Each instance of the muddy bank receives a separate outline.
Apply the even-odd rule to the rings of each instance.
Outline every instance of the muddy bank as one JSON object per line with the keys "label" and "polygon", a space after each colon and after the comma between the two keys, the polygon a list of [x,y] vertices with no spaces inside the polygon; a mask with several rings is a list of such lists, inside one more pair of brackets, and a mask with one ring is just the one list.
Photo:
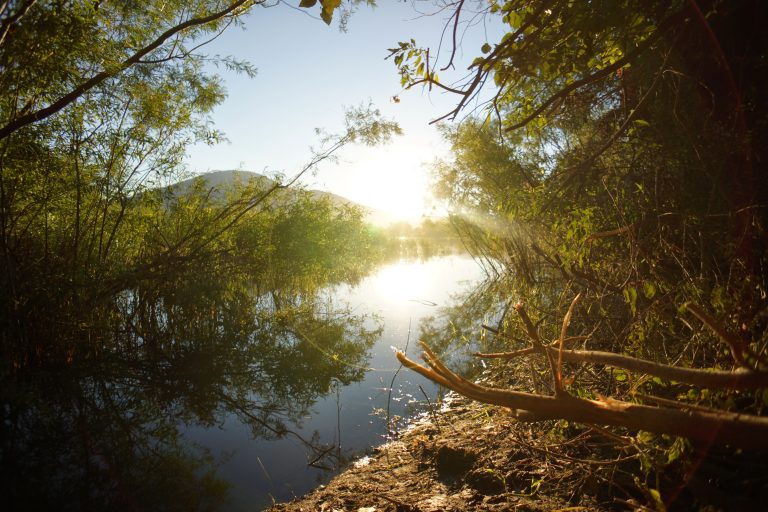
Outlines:
{"label": "muddy bank", "polygon": [[[373,454],[359,461],[328,484],[299,499],[272,507],[270,511],[323,511],[344,510],[416,512],[479,510],[484,511],[513,510],[548,511],[566,508],[570,510],[594,510],[598,508],[596,500],[583,494],[584,476],[577,464],[569,468],[561,461],[554,460],[541,445],[541,428],[552,425],[538,425],[535,433],[531,425],[516,422],[509,417],[504,409],[476,403],[462,398],[452,397],[450,404],[437,414],[417,421],[396,440],[375,449]],[[576,489],[569,483],[578,484]]]}
{"label": "muddy bank", "polygon": [[[768,492],[768,460],[762,454],[711,446],[695,446],[679,438],[558,421],[527,423],[517,421],[503,408],[479,403],[450,393],[441,409],[417,421],[396,440],[375,449],[371,455],[359,461],[328,484],[292,502],[276,505],[269,510],[290,512],[328,511],[388,512],[487,511],[516,510],[522,511],[681,510],[733,511],[763,510]],[[526,384],[520,370],[506,372],[486,371],[477,382],[499,387],[525,389]]]}

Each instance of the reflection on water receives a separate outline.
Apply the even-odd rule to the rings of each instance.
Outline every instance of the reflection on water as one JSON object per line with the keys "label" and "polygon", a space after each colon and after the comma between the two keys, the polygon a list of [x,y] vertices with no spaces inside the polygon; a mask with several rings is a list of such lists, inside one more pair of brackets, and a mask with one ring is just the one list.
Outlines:
{"label": "reflection on water", "polygon": [[[387,434],[386,408],[389,404],[390,415],[403,417],[423,408],[424,397],[419,386],[433,399],[437,393],[435,385],[412,372],[400,371],[390,394],[389,387],[398,366],[391,347],[405,349],[410,335],[409,352],[416,351],[415,343],[420,319],[436,314],[438,306],[447,306],[451,295],[469,286],[467,282],[479,279],[482,273],[476,263],[467,257],[451,256],[421,262],[403,261],[384,266],[356,286],[344,285],[338,286],[328,292],[335,302],[346,302],[353,313],[374,315],[383,327],[381,336],[368,352],[367,371],[361,381],[342,386],[319,398],[294,429],[301,436],[318,440],[325,446],[340,446],[342,463],[365,453],[366,449],[384,441]],[[185,430],[187,438],[207,447],[214,454],[229,453],[230,457],[219,469],[219,476],[231,483],[227,510],[250,510],[263,508],[274,500],[284,501],[304,493],[333,476],[336,472],[308,466],[314,455],[293,436],[275,440],[253,439],[236,418],[230,418],[219,428],[192,428]],[[336,460],[325,460],[322,465],[335,468]]]}
{"label": "reflection on water", "polygon": [[386,433],[386,418],[374,412],[389,409],[391,416],[406,416],[423,389],[434,396],[435,387],[407,372],[399,373],[393,394],[388,389],[396,368],[391,345],[404,349],[411,328],[411,348],[419,318],[433,313],[459,286],[458,281],[480,277],[476,265],[465,257],[446,257],[420,263],[402,263],[386,266],[356,286],[343,285],[313,293],[257,292],[242,284],[226,287],[226,293],[200,296],[144,290],[126,293],[121,304],[122,315],[108,323],[108,331],[34,345],[23,352],[5,352],[0,400],[2,457],[0,468],[4,503],[16,509],[211,509],[252,510],[306,491],[328,476],[345,460],[380,442]]}
{"label": "reflection on water", "polygon": [[424,264],[416,262],[400,262],[400,263],[387,266],[381,269],[370,282],[377,301],[383,304],[401,304],[407,301],[424,301],[431,293],[431,286],[436,280],[436,276],[425,270]]}

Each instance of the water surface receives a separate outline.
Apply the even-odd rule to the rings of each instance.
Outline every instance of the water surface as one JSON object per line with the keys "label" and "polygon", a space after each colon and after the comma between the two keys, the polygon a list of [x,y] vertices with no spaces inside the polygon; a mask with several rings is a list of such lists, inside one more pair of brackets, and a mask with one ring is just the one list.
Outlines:
{"label": "water surface", "polygon": [[[328,301],[346,301],[355,314],[376,314],[383,327],[381,336],[370,349],[363,366],[366,370],[362,380],[343,386],[334,386],[313,405],[298,425],[289,426],[306,440],[312,439],[319,445],[336,448],[312,466],[308,465],[319,454],[292,435],[275,440],[254,439],[249,430],[235,415],[229,415],[218,425],[211,428],[185,427],[185,439],[207,447],[215,457],[227,456],[217,473],[230,484],[227,511],[258,510],[276,501],[285,501],[305,493],[333,476],[339,467],[338,454],[340,444],[341,465],[358,456],[364,455],[368,448],[384,442],[388,433],[387,412],[389,408],[390,427],[395,428],[394,420],[410,415],[426,406],[425,392],[433,402],[439,392],[434,384],[406,369],[400,369],[394,356],[393,347],[415,354],[419,322],[424,317],[436,314],[438,307],[449,304],[451,296],[483,277],[480,269],[471,258],[464,256],[447,256],[424,261],[401,261],[383,266],[356,286],[340,285],[328,292]],[[397,371],[391,394],[388,390]]]}

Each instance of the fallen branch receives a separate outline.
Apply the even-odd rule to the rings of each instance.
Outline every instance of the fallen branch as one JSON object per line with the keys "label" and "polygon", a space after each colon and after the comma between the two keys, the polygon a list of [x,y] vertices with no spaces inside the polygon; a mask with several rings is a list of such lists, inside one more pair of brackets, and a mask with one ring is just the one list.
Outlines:
{"label": "fallen branch", "polygon": [[420,343],[425,353],[423,357],[429,368],[423,366],[407,358],[404,353],[398,352],[396,356],[403,365],[444,386],[470,398],[486,403],[507,407],[515,411],[518,419],[539,421],[549,419],[563,419],[585,423],[619,426],[635,429],[682,436],[701,443],[721,443],[749,449],[768,450],[768,418],[728,412],[710,412],[654,407],[609,399],[595,400],[580,399],[566,394],[552,397],[482,386],[473,383],[452,372],[435,356],[426,344]]}
{"label": "fallen branch", "polygon": [[[611,352],[568,350],[564,349],[565,343],[581,337],[565,338],[565,330],[579,295],[572,303],[564,320],[559,341],[547,346],[543,344],[536,328],[520,303],[515,307],[531,340],[532,347],[511,352],[485,354],[476,352],[475,356],[485,358],[505,358],[510,359],[534,353],[545,354],[550,364],[557,394],[561,374],[562,362],[600,364],[625,369],[633,372],[647,374],[667,380],[706,388],[729,389],[753,389],[768,388],[768,372],[757,371],[745,366],[735,371],[685,368],[668,365]],[[688,303],[686,307],[716,333],[731,347],[736,362],[744,363],[744,354],[755,357],[736,336],[728,331],[696,305]]]}
{"label": "fallen branch", "polygon": [[[571,363],[585,363],[600,364],[628,370],[633,372],[651,375],[667,380],[706,388],[727,389],[753,389],[768,388],[768,372],[760,372],[747,369],[741,369],[733,371],[687,368],[671,366],[612,352],[594,351],[562,350],[562,360]],[[484,358],[503,358],[510,359],[544,351],[533,347],[511,352],[485,354],[479,353],[473,355]],[[547,351],[554,356],[556,348],[546,347]]]}

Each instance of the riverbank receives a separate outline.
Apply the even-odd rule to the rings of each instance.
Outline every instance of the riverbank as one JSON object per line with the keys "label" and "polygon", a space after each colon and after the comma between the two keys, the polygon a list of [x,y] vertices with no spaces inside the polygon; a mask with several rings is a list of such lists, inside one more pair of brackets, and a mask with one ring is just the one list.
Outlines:
{"label": "riverbank", "polygon": [[[328,484],[294,501],[273,506],[271,512],[347,511],[368,512],[518,511],[685,510],[708,510],[725,511],[762,510],[768,487],[768,464],[759,453],[748,453],[715,446],[692,447],[672,458],[675,438],[656,437],[646,432],[635,433],[558,421],[525,423],[515,420],[505,408],[486,405],[450,393],[439,409],[416,421],[395,440],[375,449],[371,455],[359,461]],[[497,387],[527,390],[523,368],[497,368],[482,375],[478,382]]]}
{"label": "riverbank", "polygon": [[580,510],[599,510],[597,500],[582,491],[590,477],[580,466],[561,457],[568,448],[561,443],[555,444],[545,431],[553,427],[554,423],[531,425],[514,421],[503,408],[489,406],[451,395],[449,403],[438,412],[418,420],[396,440],[374,449],[373,454],[360,460],[325,486],[291,502],[272,506],[271,512],[328,511],[356,511],[425,512],[473,510],[484,511],[517,510],[525,511]]}

